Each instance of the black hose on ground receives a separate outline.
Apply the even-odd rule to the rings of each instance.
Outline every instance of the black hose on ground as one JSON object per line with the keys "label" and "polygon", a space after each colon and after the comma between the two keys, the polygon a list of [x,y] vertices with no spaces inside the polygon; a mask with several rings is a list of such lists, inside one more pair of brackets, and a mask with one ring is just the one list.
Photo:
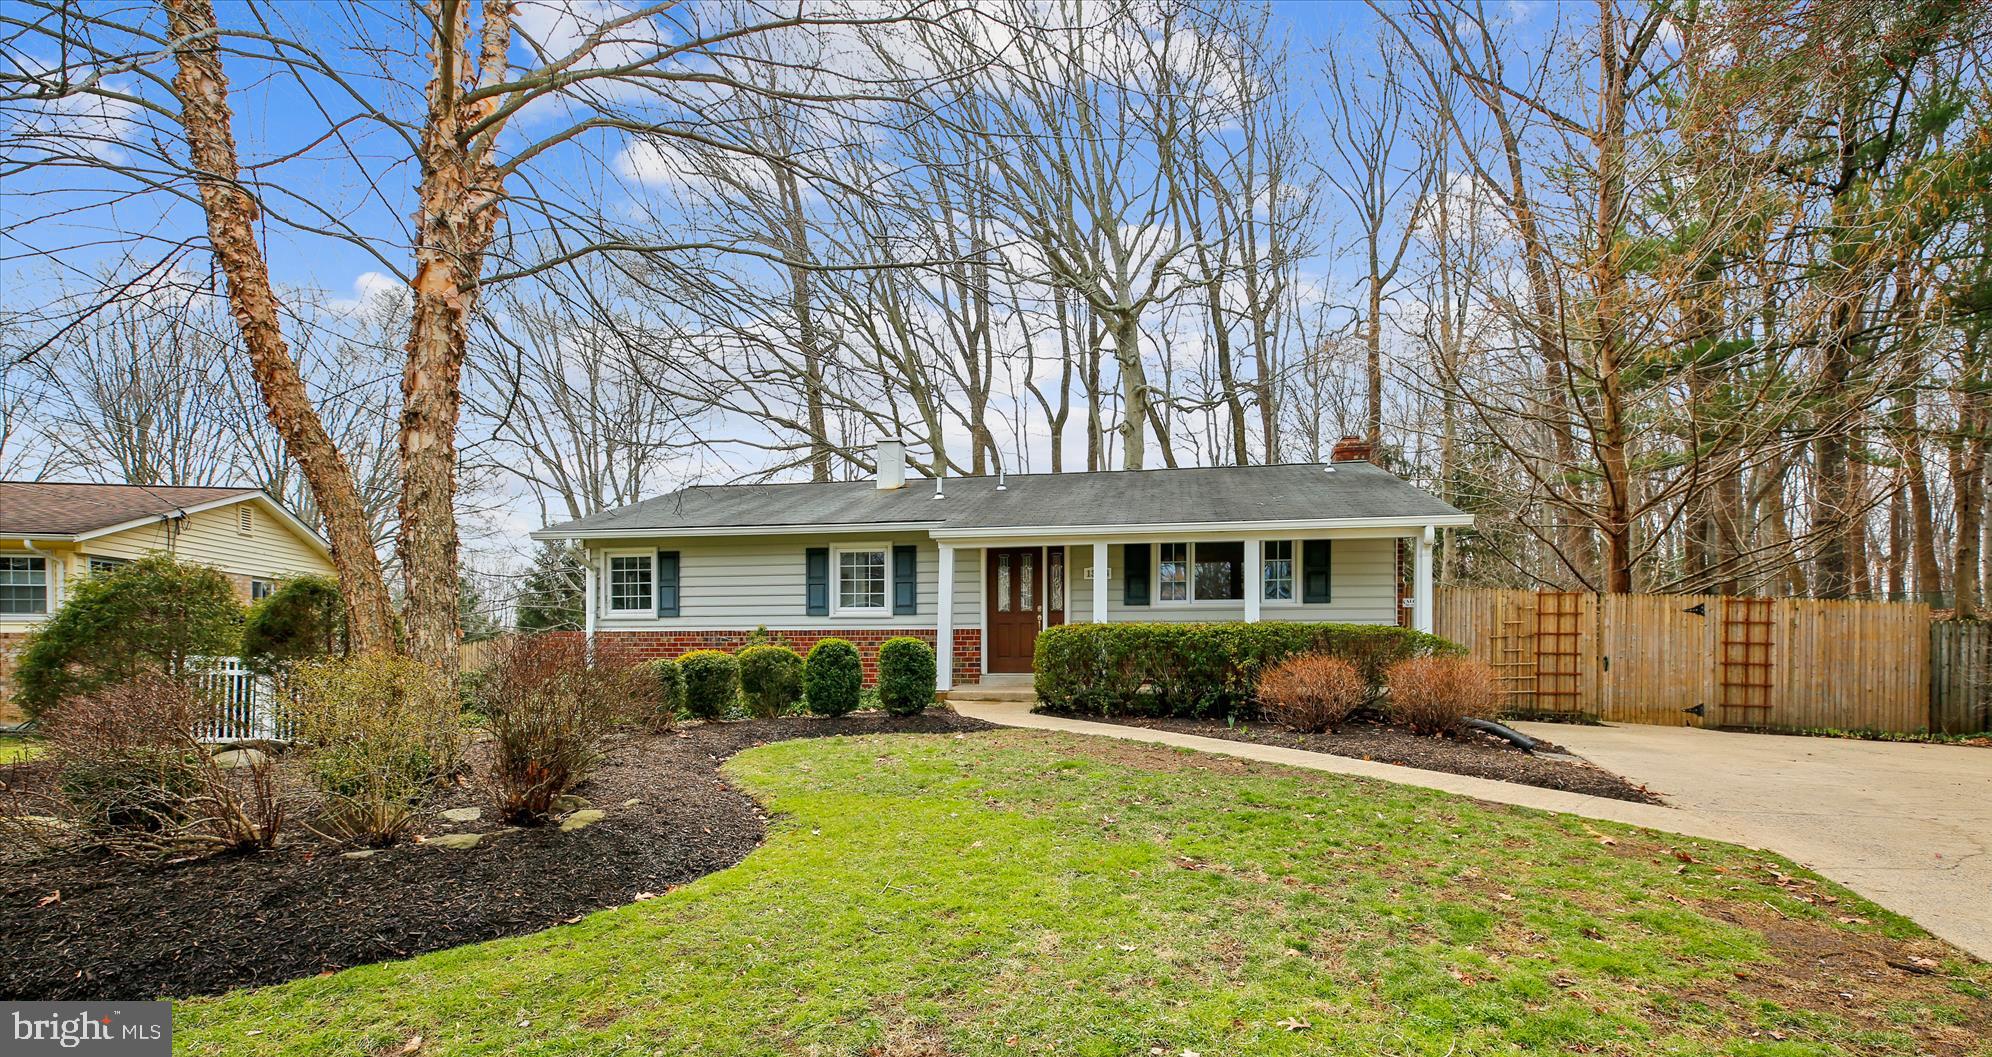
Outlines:
{"label": "black hose on ground", "polygon": [[1463,726],[1503,738],[1522,750],[1533,753],[1542,743],[1527,735],[1499,723],[1475,718],[1466,718],[1461,721]]}

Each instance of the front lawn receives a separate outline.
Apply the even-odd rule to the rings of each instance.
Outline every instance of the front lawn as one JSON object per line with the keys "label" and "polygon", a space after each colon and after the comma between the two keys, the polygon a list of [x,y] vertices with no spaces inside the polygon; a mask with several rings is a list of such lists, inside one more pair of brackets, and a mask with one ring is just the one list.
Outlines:
{"label": "front lawn", "polygon": [[774,744],[736,756],[725,770],[776,811],[767,843],[737,867],[563,928],[177,1005],[176,1041],[184,1053],[401,1054],[1169,1054],[1507,1054],[1520,1052],[1725,1055],[1992,1054],[1992,972],[1925,937],[1913,926],[1772,856],[1377,783],[1134,744],[1034,732],[1006,731],[954,736],[881,736]]}
{"label": "front lawn", "polygon": [[39,742],[33,739],[14,736],[0,736],[0,765],[30,760],[39,756],[42,750]]}

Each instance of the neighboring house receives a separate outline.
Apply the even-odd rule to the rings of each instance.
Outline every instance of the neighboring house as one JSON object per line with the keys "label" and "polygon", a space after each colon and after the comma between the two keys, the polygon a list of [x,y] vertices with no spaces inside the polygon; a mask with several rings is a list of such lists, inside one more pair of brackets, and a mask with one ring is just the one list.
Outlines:
{"label": "neighboring house", "polygon": [[[630,643],[643,655],[674,657],[700,647],[735,648],[759,625],[803,649],[832,634],[858,644],[870,679],[879,643],[906,634],[937,645],[942,688],[979,681],[984,673],[1029,673],[1039,629],[1071,621],[1324,620],[1432,627],[1431,546],[1436,528],[1471,525],[1472,517],[1363,459],[1367,449],[1346,438],[1330,464],[1195,468],[960,478],[908,483],[902,444],[880,442],[874,481],[694,487],[542,530],[533,539],[578,541],[586,550],[587,630]],[[1413,566],[1407,598],[1399,566],[1400,544],[1409,541]]]}
{"label": "neighboring house", "polygon": [[7,684],[15,654],[31,629],[62,603],[67,584],[154,551],[166,551],[225,572],[244,602],[261,597],[287,576],[334,573],[325,541],[265,492],[255,488],[53,483],[0,481],[0,723],[17,719],[7,706]]}

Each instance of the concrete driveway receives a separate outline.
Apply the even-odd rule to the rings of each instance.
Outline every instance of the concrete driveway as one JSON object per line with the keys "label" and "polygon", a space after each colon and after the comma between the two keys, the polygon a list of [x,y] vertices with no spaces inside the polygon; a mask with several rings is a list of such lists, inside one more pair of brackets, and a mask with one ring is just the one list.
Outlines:
{"label": "concrete driveway", "polygon": [[1938,936],[1992,961],[1992,749],[1718,732],[1683,727],[1516,724],[1523,730],[1563,745],[1600,766],[1647,786],[1675,807],[1729,831],[1732,840],[1777,851],[1914,920]]}

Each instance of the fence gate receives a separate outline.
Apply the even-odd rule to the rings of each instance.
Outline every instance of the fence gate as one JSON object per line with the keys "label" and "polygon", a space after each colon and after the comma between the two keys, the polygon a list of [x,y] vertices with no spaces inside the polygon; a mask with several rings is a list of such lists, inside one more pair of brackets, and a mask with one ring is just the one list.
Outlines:
{"label": "fence gate", "polygon": [[1538,592],[1535,596],[1535,629],[1536,665],[1534,687],[1537,709],[1545,712],[1576,713],[1583,711],[1583,678],[1582,649],[1586,595],[1575,592]]}
{"label": "fence gate", "polygon": [[1773,667],[1772,600],[1767,598],[1723,597],[1721,602],[1720,650],[1718,657],[1720,723],[1725,726],[1757,727],[1766,725],[1770,717]]}

